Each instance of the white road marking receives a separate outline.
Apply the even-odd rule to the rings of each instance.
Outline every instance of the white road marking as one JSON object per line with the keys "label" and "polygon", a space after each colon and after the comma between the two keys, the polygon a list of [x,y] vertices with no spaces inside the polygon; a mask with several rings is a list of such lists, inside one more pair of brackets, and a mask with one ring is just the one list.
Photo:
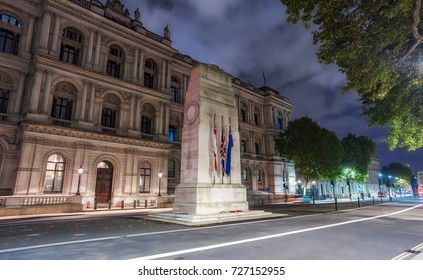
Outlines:
{"label": "white road marking", "polygon": [[[113,236],[108,237],[87,239],[71,241],[67,241],[54,243],[29,246],[14,248],[0,250],[0,254],[28,250],[45,248],[58,246],[62,246],[100,241],[115,240],[123,238],[128,238],[145,236],[161,234],[165,234],[182,232],[202,230],[213,228],[218,228],[249,224],[280,221],[282,219],[274,219],[272,220],[263,220],[246,222],[234,224],[228,224],[197,228],[192,228],[166,231],[145,233],[125,235]],[[389,214],[345,222],[336,224],[313,228],[267,236],[249,239],[203,247],[180,251],[170,252],[164,254],[171,254],[169,256],[198,251],[234,245],[251,242],[298,233],[341,225],[344,224],[359,222],[398,214],[419,207],[419,205],[413,207]],[[325,213],[317,214],[284,218],[283,219],[296,219],[306,217],[321,215],[325,215]],[[154,255],[137,258],[134,259],[151,259],[165,257],[165,256]],[[360,208],[355,209],[359,210]]]}
{"label": "white road marking", "polygon": [[163,258],[178,255],[196,252],[208,250],[236,245],[253,242],[265,240],[290,235],[312,231],[334,227],[349,224],[361,222],[395,215],[409,211],[421,206],[422,205],[417,205],[410,208],[388,214],[354,220],[338,223],[322,226],[282,233],[253,238],[223,243],[189,249],[170,252],[153,255],[146,256],[137,258],[133,258],[133,260],[149,260]]}

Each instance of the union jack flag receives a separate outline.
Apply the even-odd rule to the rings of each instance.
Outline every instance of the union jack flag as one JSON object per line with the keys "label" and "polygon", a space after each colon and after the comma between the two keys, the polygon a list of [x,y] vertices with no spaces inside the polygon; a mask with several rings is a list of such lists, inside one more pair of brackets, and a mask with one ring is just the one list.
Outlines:
{"label": "union jack flag", "polygon": [[218,157],[217,140],[217,132],[216,123],[214,123],[213,140],[212,138],[213,144],[213,149],[212,153],[213,157],[213,171],[215,176],[217,176],[218,172]]}
{"label": "union jack flag", "polygon": [[222,125],[221,142],[221,152],[220,156],[221,158],[221,163],[222,177],[222,179],[225,173],[225,169],[226,151],[226,138],[223,127]]}

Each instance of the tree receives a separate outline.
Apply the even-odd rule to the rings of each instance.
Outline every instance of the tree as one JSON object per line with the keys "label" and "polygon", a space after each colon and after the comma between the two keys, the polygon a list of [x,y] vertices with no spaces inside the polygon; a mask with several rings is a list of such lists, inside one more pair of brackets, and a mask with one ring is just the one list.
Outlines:
{"label": "tree", "polygon": [[345,170],[349,169],[348,174],[344,173],[348,177],[360,183],[364,183],[368,176],[368,167],[370,163],[372,158],[375,154],[376,148],[375,142],[371,139],[365,136],[361,136],[357,137],[356,135],[350,133],[345,137],[341,140],[344,151],[344,153],[342,161],[342,165]]}
{"label": "tree", "polygon": [[346,75],[347,83],[343,88],[342,92],[353,91],[358,93],[363,106],[363,114],[368,117],[370,125],[390,125],[387,142],[390,148],[403,147],[413,150],[423,147],[423,100],[422,96],[423,86],[423,65],[421,45],[423,41],[422,33],[423,23],[420,19],[422,9],[421,0],[400,0],[396,1],[380,0],[369,1],[337,0],[280,0],[286,7],[289,22],[296,23],[300,22],[307,28],[313,28],[313,42],[320,45],[317,55],[319,62],[329,64],[337,64],[340,71]]}
{"label": "tree", "polygon": [[290,160],[294,161],[296,170],[305,180],[304,187],[304,196],[306,193],[307,183],[314,179],[325,179],[334,178],[340,170],[339,168],[343,153],[342,145],[335,133],[319,126],[316,122],[307,117],[303,117],[290,122],[286,130],[280,134],[276,142],[276,146],[281,156],[285,157]]}
{"label": "tree", "polygon": [[382,167],[382,170],[383,176],[391,176],[391,186],[393,183],[394,187],[395,187],[402,186],[400,187],[405,187],[409,185],[410,181],[410,177],[414,175],[412,171],[409,167],[397,162],[392,162],[387,165]]}

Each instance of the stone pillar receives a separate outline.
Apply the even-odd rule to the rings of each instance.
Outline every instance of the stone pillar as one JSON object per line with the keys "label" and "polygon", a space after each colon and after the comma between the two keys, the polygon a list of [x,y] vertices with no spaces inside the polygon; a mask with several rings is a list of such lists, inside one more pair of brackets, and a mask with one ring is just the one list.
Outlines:
{"label": "stone pillar", "polygon": [[168,136],[169,126],[169,108],[168,104],[164,104],[165,108],[164,123],[164,135]]}
{"label": "stone pillar", "polygon": [[141,48],[140,52],[139,61],[139,72],[138,79],[139,83],[143,85],[144,83],[144,52]]}
{"label": "stone pillar", "polygon": [[30,55],[31,51],[32,39],[33,39],[34,29],[35,18],[34,16],[30,16],[30,20],[28,28],[28,33],[26,38],[24,52]]}
{"label": "stone pillar", "polygon": [[54,30],[53,34],[52,41],[51,49],[49,53],[54,56],[57,56],[58,45],[58,41],[60,34],[60,30],[61,18],[60,16],[56,14],[55,17],[55,21]]}
{"label": "stone pillar", "polygon": [[44,91],[42,109],[42,113],[48,115],[49,113],[48,105],[50,98],[51,86],[52,76],[52,72],[50,71],[46,71],[46,78],[44,86]]}
{"label": "stone pillar", "polygon": [[141,101],[142,101],[140,97],[136,97],[136,101],[135,120],[135,130],[140,130],[141,112]]}
{"label": "stone pillar", "polygon": [[48,43],[50,30],[51,24],[51,15],[49,12],[45,12],[43,16],[42,24],[41,28],[40,41],[40,51],[46,53],[48,53]]}
{"label": "stone pillar", "polygon": [[36,70],[35,74],[34,75],[34,79],[31,94],[29,108],[29,112],[34,113],[38,113],[38,109],[40,97],[41,85],[43,76],[43,72],[42,74],[41,70]]}
{"label": "stone pillar", "polygon": [[17,91],[17,95],[14,109],[13,113],[19,114],[21,109],[22,102],[22,98],[25,84],[26,77],[26,73],[21,72],[20,75],[19,83]]}
{"label": "stone pillar", "polygon": [[88,117],[88,122],[93,122],[94,105],[95,97],[95,85],[91,83],[90,96],[89,106]]}
{"label": "stone pillar", "polygon": [[80,108],[79,115],[79,120],[85,121],[86,105],[88,89],[88,85],[87,82],[83,82],[83,87],[82,94],[81,103],[79,107]]}
{"label": "stone pillar", "polygon": [[139,49],[135,49],[134,61],[132,75],[132,80],[134,83],[137,82],[138,68],[138,63],[139,57],[138,59],[139,53]]}
{"label": "stone pillar", "polygon": [[94,43],[94,38],[95,32],[92,30],[90,30],[88,46],[86,60],[86,64],[85,62],[86,67],[91,68],[92,68],[93,63],[92,62],[93,47]]}
{"label": "stone pillar", "polygon": [[97,30],[96,36],[97,34],[95,50],[94,61],[94,67],[92,67],[96,70],[99,70],[100,68],[99,62],[100,60],[101,42],[101,35]]}
{"label": "stone pillar", "polygon": [[134,114],[135,100],[135,96],[133,95],[131,95],[130,103],[129,122],[129,129],[134,129]]}

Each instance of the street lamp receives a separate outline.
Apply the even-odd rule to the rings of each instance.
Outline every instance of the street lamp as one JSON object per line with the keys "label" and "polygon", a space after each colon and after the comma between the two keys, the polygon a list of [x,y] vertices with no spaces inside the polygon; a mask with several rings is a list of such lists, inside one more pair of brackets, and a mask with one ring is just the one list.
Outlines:
{"label": "street lamp", "polygon": [[348,168],[346,168],[346,183],[348,187],[349,195],[349,199],[352,200],[351,189],[350,184],[350,180],[349,175],[350,169]]}
{"label": "street lamp", "polygon": [[158,196],[161,196],[160,188],[161,186],[161,179],[163,175],[161,169],[159,173],[158,172],[159,182],[159,191]]}
{"label": "street lamp", "polygon": [[78,168],[79,177],[78,178],[78,183],[76,195],[79,196],[80,194],[80,186],[81,176],[83,172],[83,169],[81,164],[80,168]]}

